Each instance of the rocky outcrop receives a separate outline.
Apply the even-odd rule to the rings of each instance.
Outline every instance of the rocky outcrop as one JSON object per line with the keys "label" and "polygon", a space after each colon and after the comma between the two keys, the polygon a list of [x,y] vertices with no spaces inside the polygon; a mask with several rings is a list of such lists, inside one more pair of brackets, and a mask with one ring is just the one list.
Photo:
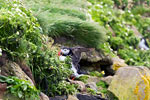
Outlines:
{"label": "rocky outcrop", "polygon": [[100,79],[110,85],[113,78],[113,76],[108,76],[107,77],[103,77]]}
{"label": "rocky outcrop", "polygon": [[150,100],[150,70],[148,68],[140,66],[141,67],[128,66],[130,67],[123,67],[119,68],[112,80],[108,90],[109,90],[115,94],[117,96],[119,100]]}
{"label": "rocky outcrop", "polygon": [[0,74],[6,76],[15,76],[21,79],[28,80],[30,81],[32,85],[34,85],[32,80],[26,75],[24,71],[23,72],[19,65],[14,62],[7,60],[5,65],[1,66],[0,65],[0,70],[1,70]]}
{"label": "rocky outcrop", "polygon": [[113,63],[112,68],[113,69],[116,71],[117,70],[121,67],[125,67],[128,66],[123,59],[118,58],[120,57],[115,57],[113,58],[112,59]]}
{"label": "rocky outcrop", "polygon": [[85,84],[81,81],[75,81],[68,79],[71,84],[74,84],[78,85],[78,90],[81,90],[79,91],[84,92],[86,89]]}
{"label": "rocky outcrop", "polygon": [[[0,75],[9,76],[15,76],[21,79],[27,80],[32,84],[30,85],[34,85],[34,82],[33,77],[32,79],[27,75],[30,74],[31,78],[32,76],[32,72],[31,74],[30,68],[29,68],[23,64],[21,63],[19,64],[23,66],[20,66],[16,63],[6,59],[3,57],[1,57],[0,60],[1,65],[0,66]],[[16,97],[11,94],[7,93],[5,93],[7,85],[5,84],[1,84],[0,82],[0,98],[2,98],[2,95],[4,99],[11,100],[20,100],[20,99]],[[40,100],[49,100],[49,99],[45,94],[41,93],[40,96]]]}
{"label": "rocky outcrop", "polygon": [[88,82],[86,85],[87,88],[91,88],[93,90],[97,92],[97,87],[95,82]]}
{"label": "rocky outcrop", "polygon": [[113,63],[112,59],[108,56],[105,56],[102,52],[94,50],[90,51],[84,52],[82,54],[81,60],[79,64],[81,65],[81,70],[88,71],[86,72],[95,71],[100,71],[98,72],[103,71],[105,71],[107,77],[107,75],[113,75],[114,73],[114,71],[111,66]]}

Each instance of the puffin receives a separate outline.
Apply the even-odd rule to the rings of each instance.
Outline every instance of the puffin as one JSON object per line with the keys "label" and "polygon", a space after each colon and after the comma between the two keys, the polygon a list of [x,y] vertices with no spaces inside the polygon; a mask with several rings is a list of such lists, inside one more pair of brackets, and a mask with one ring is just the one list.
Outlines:
{"label": "puffin", "polygon": [[86,73],[82,72],[81,72],[79,63],[81,59],[81,54],[82,52],[86,52],[90,50],[92,50],[87,48],[81,47],[77,46],[79,47],[74,47],[68,48],[70,47],[63,47],[65,46],[61,47],[60,51],[58,53],[59,59],[60,61],[64,61],[68,55],[69,56],[71,57],[71,62],[72,68],[70,69],[74,72],[73,73],[72,77],[75,78],[79,78],[79,77],[84,75]]}
{"label": "puffin", "polygon": [[149,46],[145,38],[141,38],[140,42],[139,43],[139,48],[143,50],[149,50]]}

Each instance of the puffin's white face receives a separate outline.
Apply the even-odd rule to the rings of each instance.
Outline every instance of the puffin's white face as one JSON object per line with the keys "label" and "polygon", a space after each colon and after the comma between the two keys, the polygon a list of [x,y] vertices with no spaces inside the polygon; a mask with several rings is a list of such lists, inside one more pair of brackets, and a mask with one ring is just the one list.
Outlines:
{"label": "puffin's white face", "polygon": [[61,51],[64,55],[68,55],[70,51],[69,49],[61,49]]}

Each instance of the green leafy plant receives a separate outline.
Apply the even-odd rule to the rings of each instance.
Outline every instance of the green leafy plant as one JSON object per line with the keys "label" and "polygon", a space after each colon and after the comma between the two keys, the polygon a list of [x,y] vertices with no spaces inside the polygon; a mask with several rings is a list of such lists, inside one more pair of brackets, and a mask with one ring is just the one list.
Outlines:
{"label": "green leafy plant", "polygon": [[62,81],[62,82],[58,84],[57,91],[58,94],[59,92],[59,95],[65,95],[72,94],[73,95],[76,91],[77,93],[77,88],[76,90],[77,86],[73,84],[68,83],[70,82]]}
{"label": "green leafy plant", "polygon": [[4,6],[0,8],[0,46],[2,49],[3,50],[8,53],[10,58],[13,59],[16,57],[20,58],[21,59],[27,58],[26,56],[31,54],[32,53],[37,49],[37,45],[39,48],[41,44],[40,31],[40,27],[38,23],[35,21],[37,21],[35,17],[30,13],[30,11],[23,7],[20,2],[12,0],[12,1],[1,0],[1,4]]}
{"label": "green leafy plant", "polygon": [[[93,5],[89,8],[89,12],[92,16],[93,20],[96,20],[94,21],[99,22],[100,25],[104,25],[106,29],[110,30],[107,35],[108,37],[108,39],[106,43],[100,45],[99,48],[103,48],[101,49],[107,54],[109,54],[113,56],[117,55],[125,60],[127,64],[132,65],[137,65],[149,66],[149,64],[148,62],[150,61],[149,57],[146,58],[145,54],[149,54],[149,51],[142,51],[138,49],[138,44],[140,39],[136,37],[133,31],[132,26],[135,26],[140,33],[146,38],[149,38],[148,30],[149,25],[149,18],[145,17],[143,19],[142,15],[149,12],[149,9],[147,8],[142,7],[138,6],[133,8],[132,10],[127,10],[129,9],[124,10],[112,9],[114,5],[113,3],[108,3],[112,5],[107,6],[105,0],[100,0],[102,1],[93,0],[95,1],[94,3],[92,2]],[[119,2],[118,3],[120,6],[124,1],[122,0],[121,2],[117,0],[115,0],[115,3]],[[107,0],[107,2],[114,2],[111,0]]]}
{"label": "green leafy plant", "polygon": [[81,82],[87,83],[87,81],[89,77],[90,76],[84,75],[76,79],[81,81],[83,81]]}
{"label": "green leafy plant", "polygon": [[3,83],[7,83],[7,89],[8,93],[10,93],[19,98],[25,100],[38,100],[40,99],[39,96],[40,91],[35,88],[35,86],[34,86],[28,81],[20,79],[16,77],[7,77],[0,75],[0,82]]}
{"label": "green leafy plant", "polygon": [[96,95],[96,91],[90,88],[86,88],[87,92],[91,94],[92,95]]}
{"label": "green leafy plant", "polygon": [[107,92],[108,84],[107,83],[103,81],[99,81],[99,82],[95,84],[99,87],[101,87],[103,88],[99,91],[102,93],[106,94]]}
{"label": "green leafy plant", "polygon": [[[71,83],[66,82],[66,80],[72,73],[72,71],[70,69],[71,66],[70,61],[71,63],[70,58],[67,58],[65,62],[61,62],[58,57],[57,55],[57,51],[56,49],[50,50],[47,49],[47,47],[44,47],[43,50],[40,50],[40,49],[36,52],[35,53],[30,60],[31,65],[34,76],[39,89],[44,92],[48,94],[47,95],[51,96],[60,95],[72,94],[74,93],[76,89],[75,86],[70,84]],[[45,91],[45,89],[42,85],[41,87],[43,79],[46,79],[47,83],[47,91]]]}
{"label": "green leafy plant", "polygon": [[[63,90],[60,84],[62,83],[60,82],[66,81],[66,80],[70,75],[72,73],[70,69],[70,61],[69,59],[64,62],[59,61],[57,54],[57,49],[50,50],[46,44],[46,40],[42,34],[42,30],[38,23],[36,18],[32,15],[31,11],[26,9],[19,0],[1,0],[0,11],[0,48],[8,54],[9,60],[17,61],[18,59],[22,61],[22,60],[26,62],[31,69],[35,79],[38,90],[39,88],[42,92],[46,93],[45,89],[41,85],[44,78],[46,78],[48,84],[47,85],[48,93],[47,95],[51,96],[67,94],[71,94],[76,90],[75,86],[68,83],[64,82],[64,86],[66,84],[65,90],[64,88]],[[12,93],[18,92],[20,88],[16,86],[16,90]],[[23,92],[19,92],[19,96],[21,97]]]}
{"label": "green leafy plant", "polygon": [[97,71],[90,72],[90,75],[93,76],[102,77],[103,75],[103,74]]}

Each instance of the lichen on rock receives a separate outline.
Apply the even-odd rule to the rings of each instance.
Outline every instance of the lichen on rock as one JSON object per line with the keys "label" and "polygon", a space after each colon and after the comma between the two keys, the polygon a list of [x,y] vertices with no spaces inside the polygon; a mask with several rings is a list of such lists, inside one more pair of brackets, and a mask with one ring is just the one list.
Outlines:
{"label": "lichen on rock", "polygon": [[149,79],[150,75],[150,70],[148,68],[141,66],[137,67],[133,66],[128,66],[130,67],[122,67],[119,69],[118,70],[113,78],[111,83],[108,89],[109,90],[115,94],[119,99],[120,100],[150,100],[150,83]]}

